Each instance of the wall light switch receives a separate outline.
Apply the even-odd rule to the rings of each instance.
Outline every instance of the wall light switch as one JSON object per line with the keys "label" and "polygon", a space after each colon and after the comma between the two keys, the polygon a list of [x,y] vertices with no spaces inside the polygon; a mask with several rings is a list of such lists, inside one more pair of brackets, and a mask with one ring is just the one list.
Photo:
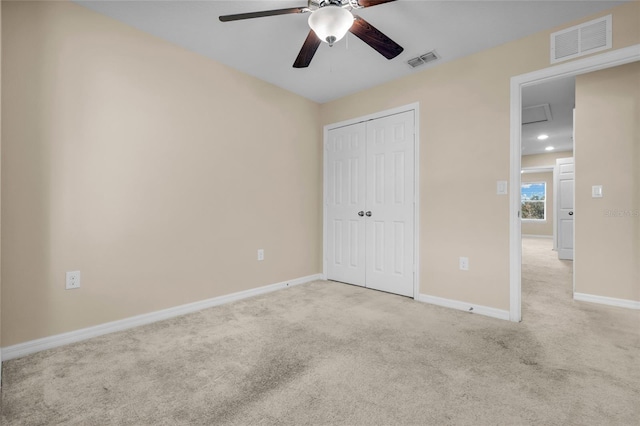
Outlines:
{"label": "wall light switch", "polygon": [[595,185],[593,186],[592,187],[592,198],[602,198],[603,196],[603,189],[602,185]]}
{"label": "wall light switch", "polygon": [[507,181],[497,181],[497,194],[500,195],[507,195],[508,193],[508,185]]}

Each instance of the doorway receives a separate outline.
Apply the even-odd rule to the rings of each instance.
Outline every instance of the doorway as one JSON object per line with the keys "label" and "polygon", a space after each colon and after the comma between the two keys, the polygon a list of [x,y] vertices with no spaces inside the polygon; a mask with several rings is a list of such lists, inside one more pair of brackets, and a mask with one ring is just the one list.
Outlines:
{"label": "doorway", "polygon": [[640,60],[640,45],[635,45],[629,47],[582,59],[511,78],[511,118],[510,122],[511,160],[510,223],[510,321],[521,321],[522,284],[521,279],[522,260],[521,203],[521,157],[522,153],[521,142],[522,90],[527,87],[546,82],[550,82],[561,78],[579,75],[614,67],[626,64]]}
{"label": "doorway", "polygon": [[521,221],[522,249],[521,280],[524,317],[536,317],[541,309],[549,306],[549,299],[564,299],[565,303],[573,298],[572,263],[560,261],[572,258],[569,254],[573,244],[573,158],[575,91],[575,77],[571,76],[522,88],[521,173]]}
{"label": "doorway", "polygon": [[324,274],[328,279],[415,298],[418,294],[417,287],[417,210],[418,206],[417,199],[417,104],[326,126],[324,141]]}

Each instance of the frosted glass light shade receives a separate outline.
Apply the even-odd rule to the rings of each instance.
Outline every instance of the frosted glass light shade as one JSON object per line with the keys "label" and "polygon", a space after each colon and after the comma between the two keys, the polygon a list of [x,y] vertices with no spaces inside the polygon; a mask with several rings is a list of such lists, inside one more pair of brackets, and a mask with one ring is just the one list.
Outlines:
{"label": "frosted glass light shade", "polygon": [[331,45],[342,38],[353,24],[354,19],[351,12],[339,6],[333,5],[327,5],[313,12],[309,17],[308,23],[312,30],[315,32],[319,39]]}

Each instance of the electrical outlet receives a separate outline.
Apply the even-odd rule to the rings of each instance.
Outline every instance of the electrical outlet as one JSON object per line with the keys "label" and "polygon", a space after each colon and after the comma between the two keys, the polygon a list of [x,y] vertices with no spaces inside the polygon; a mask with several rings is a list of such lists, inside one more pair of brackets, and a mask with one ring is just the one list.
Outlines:
{"label": "electrical outlet", "polygon": [[264,249],[258,249],[257,254],[257,260],[259,261],[263,261],[264,259]]}
{"label": "electrical outlet", "polygon": [[469,269],[469,261],[468,257],[460,257],[459,260],[459,269],[464,271],[468,271]]}
{"label": "electrical outlet", "polygon": [[80,271],[68,271],[70,272],[66,272],[66,289],[75,289],[80,288]]}

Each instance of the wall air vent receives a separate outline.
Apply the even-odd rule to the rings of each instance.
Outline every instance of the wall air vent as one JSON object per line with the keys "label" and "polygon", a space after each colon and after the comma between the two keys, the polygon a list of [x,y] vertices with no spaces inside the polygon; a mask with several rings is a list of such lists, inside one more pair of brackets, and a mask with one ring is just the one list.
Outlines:
{"label": "wall air vent", "polygon": [[549,104],[541,104],[543,105],[538,105],[526,107],[523,107],[522,112],[522,125],[551,121],[552,119],[551,112]]}
{"label": "wall air vent", "polygon": [[424,54],[414,58],[408,60],[407,63],[413,68],[423,65],[430,62],[438,60],[440,58],[435,51],[431,51]]}
{"label": "wall air vent", "polygon": [[612,15],[609,15],[572,27],[551,34],[551,44],[550,55],[551,63],[556,63],[608,49],[612,48]]}

